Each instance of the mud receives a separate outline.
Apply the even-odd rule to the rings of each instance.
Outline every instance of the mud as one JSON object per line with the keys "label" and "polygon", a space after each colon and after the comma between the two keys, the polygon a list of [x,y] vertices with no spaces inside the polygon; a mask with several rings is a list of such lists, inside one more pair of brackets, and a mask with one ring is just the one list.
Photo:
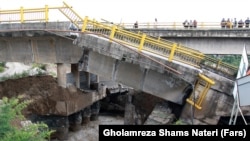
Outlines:
{"label": "mud", "polygon": [[83,99],[82,103],[84,103],[84,99],[83,96],[87,96],[81,91],[77,89],[71,90],[73,89],[64,88],[57,85],[57,79],[49,75],[44,75],[46,76],[38,76],[34,77],[32,76],[19,79],[7,80],[3,82],[0,82],[0,98],[4,97],[4,96],[9,98],[14,97],[23,96],[22,100],[32,100],[32,101],[28,106],[26,110],[24,110],[24,114],[29,114],[31,113],[41,115],[45,115],[52,114],[53,115],[60,114],[64,115],[68,113],[63,113],[63,112],[68,109],[62,109],[66,107],[64,106],[60,106],[60,103],[58,107],[58,102],[61,102],[62,105],[66,104],[62,102],[68,101],[66,102],[78,103],[76,102]]}

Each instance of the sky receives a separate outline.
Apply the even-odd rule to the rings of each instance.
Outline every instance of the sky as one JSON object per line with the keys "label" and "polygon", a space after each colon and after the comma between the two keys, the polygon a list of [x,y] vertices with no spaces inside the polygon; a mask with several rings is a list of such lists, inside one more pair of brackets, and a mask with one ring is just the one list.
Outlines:
{"label": "sky", "polygon": [[[48,4],[49,7],[62,6],[64,1],[69,5],[82,17],[88,16],[90,19],[94,19],[98,21],[106,20],[111,22],[118,23],[134,23],[135,21],[142,22],[154,22],[154,19],[157,18],[158,22],[182,22],[187,19],[188,20],[193,20],[195,19],[199,22],[220,22],[222,18],[228,19],[227,18],[240,20],[240,19],[244,20],[248,17],[250,17],[250,0],[195,0],[0,0],[0,10],[19,9],[21,6],[25,8],[41,8]],[[55,14],[54,16],[50,17],[50,19],[54,18],[56,20],[62,20],[59,15]]]}

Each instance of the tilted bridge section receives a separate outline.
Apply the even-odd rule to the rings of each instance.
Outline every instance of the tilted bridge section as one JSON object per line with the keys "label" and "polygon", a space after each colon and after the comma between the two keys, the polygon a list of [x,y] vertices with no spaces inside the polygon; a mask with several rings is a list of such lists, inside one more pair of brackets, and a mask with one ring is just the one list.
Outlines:
{"label": "tilted bridge section", "polygon": [[[62,53],[59,58],[55,52],[49,54],[56,54],[55,60],[48,63],[70,63],[74,64],[79,63],[79,69],[88,72],[116,81],[143,91],[180,104],[183,98],[187,98],[186,101],[191,104],[200,109],[207,93],[212,86],[216,84],[215,89],[219,89],[225,85],[231,85],[231,81],[226,84],[219,83],[214,76],[217,74],[221,75],[229,80],[233,80],[238,70],[238,68],[225,63],[220,60],[207,56],[201,52],[187,47],[180,44],[159,38],[153,37],[141,32],[132,32],[111,23],[102,23],[88,18],[87,15],[84,19],[74,11],[70,6],[63,2],[63,6],[59,7],[50,7],[46,5],[44,8],[38,8],[26,9],[22,8],[17,10],[0,10],[0,17],[1,26],[0,31],[0,39],[2,51],[7,46],[12,47],[15,43],[11,43],[13,38],[20,38],[19,43],[24,43],[24,45],[31,44],[32,48],[31,53],[33,57],[30,61],[33,62],[44,63],[47,58],[43,59],[39,58],[38,51],[34,51],[39,47],[38,40],[44,40],[45,36],[50,36],[45,45],[56,47],[66,45],[73,48],[76,46],[82,48],[82,56],[72,57],[69,54],[73,55],[76,50],[69,52],[61,50]],[[70,22],[56,22],[54,23],[49,21],[49,10],[59,10]],[[194,88],[193,93],[187,97],[181,93],[183,89],[190,85]],[[0,54],[0,61],[13,61],[5,54]],[[225,88],[219,91],[231,93]],[[63,60],[64,55],[68,56],[68,60]],[[156,91],[155,86],[162,89]],[[215,75],[207,75],[213,72]],[[11,49],[6,49],[8,53]],[[176,93],[174,89],[179,89]],[[173,93],[168,94],[168,90]],[[28,39],[23,42],[22,39]],[[60,61],[56,60],[61,57]]]}

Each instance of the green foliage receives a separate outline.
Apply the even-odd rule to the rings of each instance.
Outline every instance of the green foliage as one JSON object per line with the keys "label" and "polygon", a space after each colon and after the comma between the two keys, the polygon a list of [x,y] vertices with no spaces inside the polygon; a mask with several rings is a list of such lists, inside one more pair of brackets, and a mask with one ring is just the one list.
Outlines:
{"label": "green foliage", "polygon": [[9,98],[4,97],[0,106],[0,134],[1,141],[44,141],[55,131],[50,131],[47,125],[43,123],[32,123],[27,125],[23,127],[18,127],[14,124],[13,126],[13,121],[17,121],[25,120],[25,118],[22,114],[22,110],[27,107],[27,105],[32,101],[20,101],[20,98],[13,98],[7,99]]}
{"label": "green foliage", "polygon": [[6,77],[1,77],[0,80],[3,81],[10,79],[17,79],[29,76],[29,72],[28,71],[24,71],[21,73],[15,73],[14,75]]}
{"label": "green foliage", "polygon": [[231,65],[237,67],[239,66],[241,58],[241,55],[208,55],[209,57],[221,60],[223,62]]}
{"label": "green foliage", "polygon": [[49,137],[52,132],[50,131],[49,130],[46,124],[41,123],[37,124],[31,124],[27,127],[17,130],[16,129],[13,135],[13,132],[8,132],[5,136],[1,141],[11,141],[15,140],[16,141],[46,141],[46,138]]}
{"label": "green foliage", "polygon": [[5,70],[3,66],[2,68],[0,65],[0,73],[4,71]]}
{"label": "green foliage", "polygon": [[[21,73],[15,73],[15,74],[10,76],[0,77],[0,81],[4,81],[10,79],[17,79],[29,76],[30,74],[29,73],[29,69],[28,71],[24,71]],[[44,75],[45,71],[44,73],[41,69],[38,69],[37,72],[36,76],[37,74],[37,76],[42,75]]]}
{"label": "green foliage", "polygon": [[225,62],[232,65],[233,66],[234,66],[238,67],[240,63],[241,57],[241,55],[225,55],[221,58],[222,62]]}
{"label": "green foliage", "polygon": [[5,67],[6,62],[5,64],[5,62],[0,62],[0,66],[3,67]]}
{"label": "green foliage", "polygon": [[5,65],[5,63],[4,62],[0,62],[0,73],[4,71]]}
{"label": "green foliage", "polygon": [[183,125],[182,121],[181,120],[177,120],[174,124],[175,125]]}
{"label": "green foliage", "polygon": [[34,63],[32,66],[32,68],[38,68],[45,71],[46,70],[46,66],[47,65],[43,64]]}

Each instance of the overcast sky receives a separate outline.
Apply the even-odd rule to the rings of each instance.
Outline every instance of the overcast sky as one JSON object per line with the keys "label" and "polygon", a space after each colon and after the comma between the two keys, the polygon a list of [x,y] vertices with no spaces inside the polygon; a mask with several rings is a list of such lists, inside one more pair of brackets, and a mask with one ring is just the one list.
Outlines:
{"label": "overcast sky", "polygon": [[[250,0],[64,0],[67,4],[73,7],[73,8],[79,15],[83,17],[88,16],[89,18],[98,20],[103,19],[117,23],[121,22],[126,23],[138,21],[139,22],[153,22],[156,17],[159,22],[181,22],[185,20],[185,19],[190,20],[196,19],[199,22],[219,22],[223,18],[229,18],[231,19],[235,18],[244,20],[248,17],[250,17]],[[62,6],[63,0],[0,0],[0,9],[3,10],[14,9],[18,9],[22,6],[25,8],[38,8],[43,7],[47,4],[49,6]],[[60,16],[56,15],[52,18],[59,18]]]}

